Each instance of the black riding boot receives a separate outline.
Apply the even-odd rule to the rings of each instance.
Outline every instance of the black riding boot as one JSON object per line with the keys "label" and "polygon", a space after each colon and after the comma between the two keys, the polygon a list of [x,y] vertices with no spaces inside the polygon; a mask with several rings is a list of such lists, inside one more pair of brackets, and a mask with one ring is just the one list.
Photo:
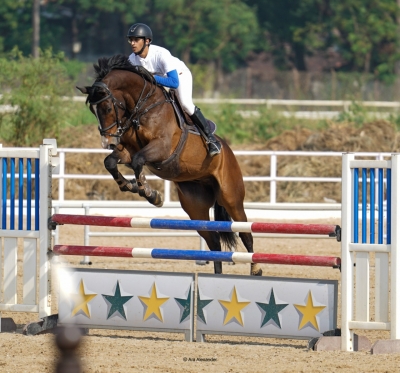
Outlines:
{"label": "black riding boot", "polygon": [[208,152],[211,157],[215,156],[221,152],[221,144],[215,137],[212,133],[208,123],[206,119],[198,107],[195,107],[194,115],[191,115],[191,118],[194,123],[201,131],[201,133],[206,142],[208,146]]}

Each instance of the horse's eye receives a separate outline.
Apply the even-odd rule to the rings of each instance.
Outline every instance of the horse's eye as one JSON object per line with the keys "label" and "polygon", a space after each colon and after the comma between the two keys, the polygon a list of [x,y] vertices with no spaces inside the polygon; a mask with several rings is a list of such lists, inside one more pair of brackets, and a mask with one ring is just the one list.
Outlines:
{"label": "horse's eye", "polygon": [[113,108],[109,107],[106,109],[106,113],[108,114],[111,113],[112,109]]}

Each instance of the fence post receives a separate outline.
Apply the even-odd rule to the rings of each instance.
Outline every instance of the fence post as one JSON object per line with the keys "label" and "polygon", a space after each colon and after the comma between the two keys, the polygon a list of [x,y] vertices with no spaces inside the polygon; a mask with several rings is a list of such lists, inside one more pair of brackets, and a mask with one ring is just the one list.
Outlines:
{"label": "fence post", "polygon": [[398,226],[400,210],[399,206],[398,193],[400,186],[400,154],[392,154],[392,168],[391,205],[391,277],[390,281],[391,287],[391,307],[390,311],[391,339],[400,339],[400,323],[399,319],[400,305],[400,294],[398,293],[400,288],[400,277],[399,272],[400,268],[399,241],[400,240]]}
{"label": "fence post", "polygon": [[272,154],[270,160],[270,175],[271,179],[270,184],[270,203],[275,205],[276,201],[276,186],[277,160],[277,156],[276,154]]}
{"label": "fence post", "polygon": [[342,308],[342,324],[341,328],[342,338],[341,337],[342,350],[347,351],[353,351],[353,333],[349,328],[349,323],[352,319],[353,311],[353,268],[354,262],[353,255],[349,250],[349,246],[352,241],[353,234],[352,223],[353,219],[352,198],[353,191],[352,184],[352,175],[353,171],[350,167],[350,161],[354,159],[354,154],[344,153],[342,160],[342,202],[341,206],[342,226],[341,249],[341,258],[342,262],[341,273],[342,271],[341,280]]}
{"label": "fence post", "polygon": [[51,282],[50,263],[48,254],[52,251],[51,245],[52,233],[48,228],[48,217],[51,216],[52,208],[52,180],[53,156],[57,156],[57,146],[55,142],[49,139],[44,139],[43,143],[40,147],[39,173],[40,181],[39,192],[40,200],[39,233],[39,283],[39,319],[51,314]]}

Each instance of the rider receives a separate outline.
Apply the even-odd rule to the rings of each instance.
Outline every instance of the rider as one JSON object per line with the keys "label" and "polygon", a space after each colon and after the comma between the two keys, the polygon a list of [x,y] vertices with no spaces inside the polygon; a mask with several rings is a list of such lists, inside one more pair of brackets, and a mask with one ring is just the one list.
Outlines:
{"label": "rider", "polygon": [[208,145],[208,152],[211,157],[221,152],[221,144],[214,136],[207,121],[198,107],[193,104],[192,95],[192,74],[183,61],[171,55],[169,51],[162,47],[150,44],[153,38],[151,29],[146,24],[138,23],[130,27],[127,34],[128,42],[131,45],[133,53],[128,57],[132,65],[139,65],[144,67],[153,74],[157,83],[163,86],[175,89],[182,105],[184,109],[189,115],[195,125],[199,127],[205,140]]}

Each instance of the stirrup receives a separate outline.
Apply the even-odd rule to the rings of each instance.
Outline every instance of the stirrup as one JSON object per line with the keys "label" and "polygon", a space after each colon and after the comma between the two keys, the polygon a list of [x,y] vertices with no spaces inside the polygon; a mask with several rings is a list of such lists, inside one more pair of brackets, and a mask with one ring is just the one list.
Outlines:
{"label": "stirrup", "polygon": [[211,157],[213,157],[218,154],[220,154],[221,150],[221,144],[217,141],[209,141],[207,142],[208,146],[208,152]]}

